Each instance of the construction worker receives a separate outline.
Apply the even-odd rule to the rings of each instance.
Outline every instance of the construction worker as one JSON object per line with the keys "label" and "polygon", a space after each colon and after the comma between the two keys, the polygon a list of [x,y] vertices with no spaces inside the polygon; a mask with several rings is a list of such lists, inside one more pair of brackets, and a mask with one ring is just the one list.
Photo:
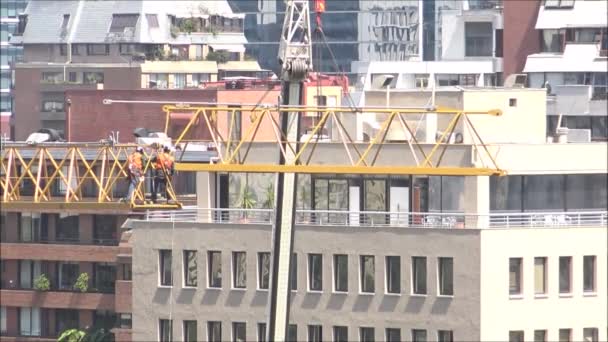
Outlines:
{"label": "construction worker", "polygon": [[174,174],[174,160],[170,153],[170,150],[168,146],[164,146],[161,151],[152,159],[152,166],[154,169],[154,184],[152,194],[152,202],[156,203],[157,195],[160,192],[161,186],[164,188],[165,198],[168,203],[169,199],[167,184],[167,181],[171,181],[170,177]]}
{"label": "construction worker", "polygon": [[137,147],[135,151],[128,157],[128,173],[129,187],[127,196],[124,200],[127,202],[130,202],[132,198],[135,191],[140,183],[144,181],[144,174],[143,170],[144,166],[144,151],[142,147]]}

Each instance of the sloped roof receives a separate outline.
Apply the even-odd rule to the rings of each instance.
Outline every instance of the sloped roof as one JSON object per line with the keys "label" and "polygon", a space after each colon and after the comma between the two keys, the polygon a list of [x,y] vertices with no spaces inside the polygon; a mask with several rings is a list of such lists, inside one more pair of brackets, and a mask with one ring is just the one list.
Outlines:
{"label": "sloped roof", "polygon": [[[179,40],[189,40],[180,35],[175,38],[171,36],[169,21],[169,16],[194,16],[210,14],[224,15],[234,17],[227,0],[187,1],[151,0],[83,0],[79,1],[71,0],[30,0],[25,12],[28,16],[28,22],[23,35],[23,44],[49,44],[64,43],[71,39],[71,43],[104,43],[123,42],[146,43],[173,43]],[[134,14],[139,16],[133,29],[126,29],[122,32],[109,32],[114,14]],[[145,14],[156,14],[159,27],[150,27]],[[70,16],[68,27],[62,32],[62,23],[65,14]],[[224,34],[220,32],[215,39],[222,40]],[[244,34],[240,33],[241,39],[245,41]],[[214,40],[210,38],[202,39],[198,40]]]}

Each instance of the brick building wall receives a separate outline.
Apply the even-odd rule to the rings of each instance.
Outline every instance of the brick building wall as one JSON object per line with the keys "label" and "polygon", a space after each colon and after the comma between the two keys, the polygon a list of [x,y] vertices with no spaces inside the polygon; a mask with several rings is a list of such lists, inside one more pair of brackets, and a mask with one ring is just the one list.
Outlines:
{"label": "brick building wall", "polygon": [[539,33],[535,28],[537,18],[540,6],[540,0],[509,0],[504,2],[504,10],[503,14],[504,26],[503,60],[504,70],[504,78],[508,77],[508,75],[522,72],[528,55],[540,52],[540,38]]}
{"label": "brick building wall", "polygon": [[[190,89],[186,90],[168,90],[142,89],[138,90],[66,90],[66,100],[70,101],[68,125],[66,135],[72,141],[82,142],[87,141],[97,141],[108,137],[111,131],[120,131],[119,141],[124,143],[135,141],[132,133],[135,128],[142,127],[157,131],[164,131],[166,116],[162,110],[163,102],[215,102],[217,98],[215,90]],[[131,103],[127,104],[121,103],[116,103],[109,105],[105,105],[101,102],[106,98],[116,100],[145,101],[156,101],[160,103],[139,104]],[[202,122],[197,126],[196,137],[204,139],[209,137],[208,130]],[[185,122],[176,123],[172,121],[170,133],[174,135],[180,131],[179,127],[184,126]]]}

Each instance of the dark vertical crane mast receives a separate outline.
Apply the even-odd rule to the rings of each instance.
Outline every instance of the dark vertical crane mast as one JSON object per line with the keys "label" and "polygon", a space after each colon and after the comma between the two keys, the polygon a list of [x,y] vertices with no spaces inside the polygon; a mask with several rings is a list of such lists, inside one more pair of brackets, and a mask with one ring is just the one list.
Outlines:
{"label": "dark vertical crane mast", "polygon": [[[295,173],[279,173],[277,177],[275,203],[275,220],[272,233],[272,253],[268,337],[268,341],[286,341],[289,313],[291,264],[293,251],[295,208],[297,177]],[[282,89],[281,94],[281,105],[291,106],[302,104],[302,94],[303,82],[312,68],[311,32],[310,27],[309,0],[287,0],[286,5],[286,12],[283,24],[278,57],[281,68]],[[300,114],[296,112],[282,112],[281,117],[281,128],[285,138],[293,143],[299,140],[299,133]],[[286,142],[282,142],[285,153],[280,155],[279,163],[283,165],[292,163],[295,158],[295,153],[286,146]]]}

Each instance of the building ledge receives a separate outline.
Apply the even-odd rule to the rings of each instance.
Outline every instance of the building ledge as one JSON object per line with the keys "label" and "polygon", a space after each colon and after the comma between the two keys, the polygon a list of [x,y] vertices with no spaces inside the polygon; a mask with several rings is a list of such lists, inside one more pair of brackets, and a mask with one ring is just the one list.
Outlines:
{"label": "building ledge", "polygon": [[24,259],[54,261],[63,261],[67,260],[85,262],[115,262],[118,252],[118,246],[81,245],[57,244],[46,244],[42,245],[37,243],[0,243],[0,253],[1,259],[11,259],[15,260]]}
{"label": "building ledge", "polygon": [[30,290],[14,290],[2,289],[0,292],[3,306],[24,307],[38,307],[47,308],[70,309],[101,310],[114,310],[115,298],[115,294],[91,293],[67,292],[44,291],[46,292]]}

